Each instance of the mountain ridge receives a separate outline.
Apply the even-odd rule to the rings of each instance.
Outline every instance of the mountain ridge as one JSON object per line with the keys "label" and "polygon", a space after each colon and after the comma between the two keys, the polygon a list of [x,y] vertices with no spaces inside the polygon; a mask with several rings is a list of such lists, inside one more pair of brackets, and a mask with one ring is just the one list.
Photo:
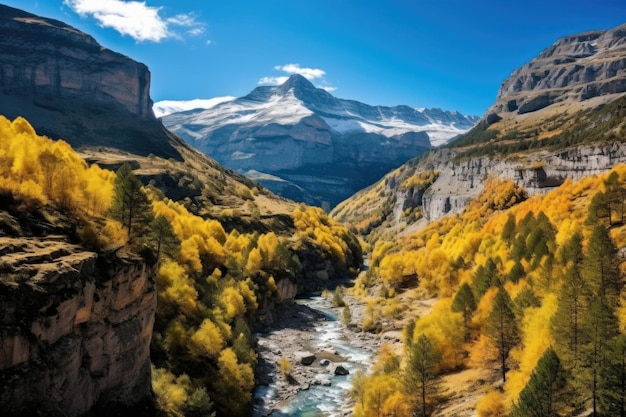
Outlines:
{"label": "mountain ridge", "polygon": [[[339,99],[299,75],[293,75],[280,86],[259,86],[243,97],[215,105],[208,109],[197,109],[163,116],[162,121],[171,130],[195,147],[227,167],[250,175],[272,191],[289,198],[315,205],[331,206],[371,183],[410,158],[431,147],[430,135],[445,140],[464,132],[471,127],[477,118],[438,109],[414,109],[408,106],[372,106],[352,100]],[[278,180],[267,180],[271,176]]]}
{"label": "mountain ridge", "polygon": [[[530,61],[516,69],[503,83],[497,98],[474,128],[445,147],[417,157],[387,175],[371,187],[340,203],[331,213],[336,218],[349,224],[374,239],[383,234],[406,233],[444,216],[461,213],[469,202],[481,192],[488,178],[498,178],[512,181],[532,194],[544,193],[570,179],[576,180],[586,175],[599,174],[626,160],[626,84],[616,90],[609,89],[626,82],[626,24],[607,31],[593,31],[561,38]],[[614,72],[594,71],[595,77],[582,82],[577,76],[569,77],[555,69],[555,62],[570,54],[578,54],[595,41],[612,46],[610,55],[599,49],[583,58],[588,68],[614,68]],[[540,103],[534,99],[558,91],[550,87],[558,79],[560,83],[557,99],[531,111],[529,105]],[[574,65],[575,73],[586,73],[585,67],[575,67],[578,58],[570,57],[564,65]],[[519,83],[520,79],[532,78],[532,74],[542,74],[543,79],[529,84]],[[415,179],[430,173],[436,178],[426,186]],[[584,90],[587,85],[614,86],[592,90]],[[583,90],[594,95],[583,95]],[[592,59],[599,54],[599,61]]]}

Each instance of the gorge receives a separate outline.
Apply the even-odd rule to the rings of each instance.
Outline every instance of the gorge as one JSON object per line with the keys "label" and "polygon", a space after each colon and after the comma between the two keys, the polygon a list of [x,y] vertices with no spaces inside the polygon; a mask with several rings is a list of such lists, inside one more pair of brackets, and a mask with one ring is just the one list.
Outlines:
{"label": "gorge", "polygon": [[[163,117],[186,135],[239,165],[227,170],[166,129],[152,113],[148,68],[99,45],[92,37],[62,23],[0,5],[0,115],[0,154],[0,407],[10,417],[29,415],[77,416],[118,414],[180,416],[342,415],[407,417],[414,414],[450,416],[522,416],[531,392],[555,392],[554,414],[589,416],[597,403],[603,415],[619,415],[617,380],[624,377],[624,249],[626,245],[626,99],[623,27],[562,38],[504,81],[496,102],[469,132],[440,148],[430,149],[436,132],[444,141],[474,125],[477,119],[450,111],[374,106],[338,99],[296,74],[276,87],[260,87],[244,97],[217,104],[218,115],[203,108]],[[331,212],[278,197],[262,185],[232,170],[255,171],[259,161],[271,164],[272,173],[256,171],[262,181],[287,183],[315,204],[337,207]],[[331,296],[300,299],[333,287],[346,291],[347,307],[329,307]],[[537,388],[534,378],[548,360],[564,366],[547,368],[558,384]],[[352,177],[384,176],[365,190]],[[578,308],[585,312],[580,329],[570,313]],[[497,329],[510,335],[505,347],[497,342]],[[262,124],[246,123],[246,117],[262,119]],[[405,163],[410,151],[424,152]],[[419,358],[427,362],[420,375]]]}

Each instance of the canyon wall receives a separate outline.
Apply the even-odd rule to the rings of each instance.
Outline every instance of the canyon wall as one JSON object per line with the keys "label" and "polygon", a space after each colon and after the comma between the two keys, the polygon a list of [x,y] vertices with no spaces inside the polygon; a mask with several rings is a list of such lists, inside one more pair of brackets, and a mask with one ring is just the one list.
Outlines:
{"label": "canyon wall", "polygon": [[155,268],[146,265],[141,258],[129,255],[99,255],[50,236],[45,239],[0,237],[0,402],[3,416],[32,415],[51,415],[80,416],[92,411],[118,406],[129,407],[151,398],[150,344],[156,308]]}
{"label": "canyon wall", "polygon": [[[424,169],[437,169],[440,173],[438,179],[427,189],[422,198],[424,217],[428,220],[434,220],[447,215],[461,212],[468,203],[483,190],[485,181],[489,176],[512,180],[518,185],[526,189],[529,195],[546,192],[561,184],[567,179],[578,180],[586,176],[603,173],[620,163],[626,163],[626,144],[617,142],[613,144],[603,144],[583,146],[553,151],[543,151],[527,154],[520,158],[499,158],[481,157],[455,161],[453,150],[437,150],[437,157],[430,159],[442,161],[437,163],[431,163]],[[406,194],[398,195],[396,204],[402,206],[411,196]]]}

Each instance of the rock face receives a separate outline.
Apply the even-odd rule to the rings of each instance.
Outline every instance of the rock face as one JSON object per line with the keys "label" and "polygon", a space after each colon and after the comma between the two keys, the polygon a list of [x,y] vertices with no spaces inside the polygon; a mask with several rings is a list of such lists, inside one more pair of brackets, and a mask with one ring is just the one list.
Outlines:
{"label": "rock face", "polygon": [[334,205],[375,181],[394,168],[431,147],[431,141],[440,144],[466,131],[473,126],[477,118],[437,109],[418,110],[405,106],[388,107],[368,105],[354,101],[338,99],[322,89],[318,89],[302,76],[294,75],[281,86],[260,86],[244,97],[219,104],[207,109],[198,109],[169,115],[162,118],[164,124],[190,144],[229,168],[241,171],[280,195],[317,205]]}
{"label": "rock face", "polygon": [[105,409],[115,405],[132,406],[151,397],[149,349],[156,307],[155,271],[140,259],[129,257],[100,257],[77,246],[50,237],[45,239],[0,237],[0,350],[0,403],[3,407],[2,414],[7,416],[56,414],[68,416],[81,416],[92,410]]}
{"label": "rock face", "polygon": [[526,189],[529,195],[546,192],[561,184],[567,179],[578,180],[586,176],[603,173],[620,163],[626,163],[626,144],[621,143],[582,146],[553,151],[543,151],[526,154],[523,163],[496,157],[479,157],[458,161],[454,160],[455,152],[451,150],[434,151],[427,164],[418,164],[415,170],[438,170],[440,174],[436,181],[424,192],[421,200],[413,198],[406,192],[398,192],[396,204],[400,210],[422,205],[424,217],[428,220],[435,220],[449,214],[460,213],[470,201],[483,190],[485,182],[489,176],[511,180]]}
{"label": "rock face", "polygon": [[111,146],[144,155],[151,153],[162,156],[181,158],[171,144],[173,140],[154,116],[152,110],[152,101],[149,96],[150,74],[146,66],[131,59],[101,46],[90,36],[61,22],[36,16],[4,5],[0,5],[0,113],[11,119],[21,115],[31,121],[38,132],[54,138],[63,138],[75,147],[86,145]]}
{"label": "rock face", "polygon": [[497,96],[496,102],[487,114],[510,112],[521,114],[533,112],[558,102],[569,100],[580,101],[607,94],[614,94],[626,92],[626,24],[610,30],[604,31],[593,31],[561,38],[531,61],[515,70],[508,79],[504,81]]}

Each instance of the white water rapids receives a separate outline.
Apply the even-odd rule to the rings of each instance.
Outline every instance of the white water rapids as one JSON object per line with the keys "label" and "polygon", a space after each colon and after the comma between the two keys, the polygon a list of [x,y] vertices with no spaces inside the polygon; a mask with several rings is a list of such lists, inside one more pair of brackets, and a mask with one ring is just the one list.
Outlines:
{"label": "white water rapids", "polygon": [[[273,410],[267,410],[269,404],[276,401],[278,387],[283,382],[280,375],[276,375],[268,385],[261,385],[254,392],[255,410],[254,416],[269,415],[273,417],[281,417],[285,416],[296,417],[337,417],[350,415],[350,408],[346,407],[348,390],[350,389],[352,377],[357,369],[365,369],[370,366],[373,356],[370,352],[360,347],[361,343],[355,343],[360,335],[356,333],[350,333],[350,341],[345,335],[345,326],[336,316],[330,305],[330,301],[320,297],[307,298],[296,302],[320,313],[321,318],[316,320],[305,330],[305,334],[302,338],[313,353],[320,352],[333,352],[337,357],[341,357],[341,362],[322,367],[319,357],[308,369],[317,373],[312,380],[331,381],[329,386],[315,384],[311,382],[308,388],[300,391],[289,399],[272,406]],[[339,364],[348,370],[349,374],[345,376],[335,376],[330,371],[333,365]],[[259,344],[264,345],[264,336],[259,333]]]}

